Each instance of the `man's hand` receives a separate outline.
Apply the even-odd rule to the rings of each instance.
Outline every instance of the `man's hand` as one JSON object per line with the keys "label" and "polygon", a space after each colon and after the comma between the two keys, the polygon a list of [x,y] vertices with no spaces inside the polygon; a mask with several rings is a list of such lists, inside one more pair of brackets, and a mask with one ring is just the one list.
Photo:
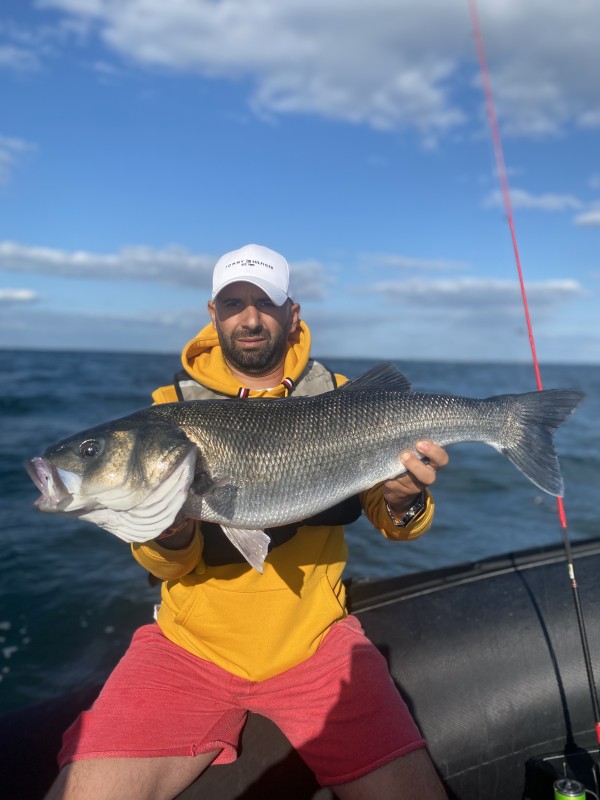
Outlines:
{"label": "man's hand", "polygon": [[447,465],[449,460],[447,452],[441,447],[427,440],[417,442],[416,449],[426,458],[423,460],[413,453],[406,451],[400,455],[400,460],[408,471],[397,478],[387,481],[383,485],[383,494],[388,506],[400,518],[414,504],[416,496],[435,482],[437,471]]}
{"label": "man's hand", "polygon": [[189,546],[193,538],[194,532],[194,519],[186,518],[176,525],[171,526],[164,531],[154,540],[161,546],[166,549],[173,550],[183,549]]}

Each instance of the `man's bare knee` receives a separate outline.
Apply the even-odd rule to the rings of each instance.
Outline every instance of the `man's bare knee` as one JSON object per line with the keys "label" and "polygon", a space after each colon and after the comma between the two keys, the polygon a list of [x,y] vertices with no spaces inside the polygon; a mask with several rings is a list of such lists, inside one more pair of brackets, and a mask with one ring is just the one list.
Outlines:
{"label": "man's bare knee", "polygon": [[170,800],[182,791],[198,777],[212,762],[221,750],[216,750],[211,752],[193,757],[121,758],[99,758],[78,760],[67,765],[63,768],[44,800],[128,800]]}
{"label": "man's bare knee", "polygon": [[393,800],[400,798],[404,800],[447,800],[447,795],[426,749],[422,748],[402,756],[354,781],[331,787],[337,797],[343,800]]}

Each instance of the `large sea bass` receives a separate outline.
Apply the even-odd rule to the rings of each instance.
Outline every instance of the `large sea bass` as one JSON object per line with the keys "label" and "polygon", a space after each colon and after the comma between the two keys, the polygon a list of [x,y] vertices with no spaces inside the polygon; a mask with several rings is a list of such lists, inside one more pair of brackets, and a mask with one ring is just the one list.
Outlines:
{"label": "large sea bass", "polygon": [[224,532],[254,567],[260,571],[270,542],[263,529],[300,521],[403,471],[398,455],[424,437],[444,446],[467,441],[481,441],[504,453],[537,487],[557,497],[563,494],[563,483],[552,437],[555,430],[569,417],[584,396],[575,390],[551,390],[478,399],[413,392],[406,378],[391,365],[382,365],[340,388],[311,398],[195,401],[158,405],[72,436],[48,448],[42,457],[31,459],[26,468],[42,495],[35,503],[40,511],[64,513],[88,520],[130,542],[147,542],[184,515],[221,524]]}

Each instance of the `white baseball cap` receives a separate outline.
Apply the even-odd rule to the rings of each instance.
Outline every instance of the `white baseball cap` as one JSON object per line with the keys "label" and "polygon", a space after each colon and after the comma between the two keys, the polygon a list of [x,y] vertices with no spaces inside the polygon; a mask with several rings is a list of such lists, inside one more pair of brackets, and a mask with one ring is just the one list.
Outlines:
{"label": "white baseball cap", "polygon": [[214,268],[212,299],[214,300],[220,291],[230,284],[240,281],[252,283],[264,291],[276,306],[282,306],[288,298],[289,278],[289,267],[285,258],[278,253],[263,246],[255,244],[250,244],[238,249],[227,253],[220,258]]}

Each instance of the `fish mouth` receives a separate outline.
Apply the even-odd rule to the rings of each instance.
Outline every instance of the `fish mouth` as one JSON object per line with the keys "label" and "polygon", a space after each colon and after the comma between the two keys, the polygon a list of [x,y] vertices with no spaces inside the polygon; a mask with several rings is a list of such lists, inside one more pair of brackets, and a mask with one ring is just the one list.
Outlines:
{"label": "fish mouth", "polygon": [[34,507],[41,511],[50,512],[57,512],[63,510],[69,503],[72,498],[72,494],[67,489],[58,469],[52,463],[41,457],[36,457],[25,463],[25,468],[29,476],[40,492],[40,496],[34,503]]}

